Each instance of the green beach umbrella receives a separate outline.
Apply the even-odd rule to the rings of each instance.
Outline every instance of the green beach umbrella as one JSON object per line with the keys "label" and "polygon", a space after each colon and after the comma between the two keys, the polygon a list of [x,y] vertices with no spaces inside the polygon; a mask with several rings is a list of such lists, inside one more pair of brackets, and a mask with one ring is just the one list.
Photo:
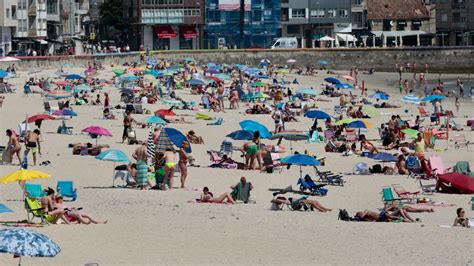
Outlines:
{"label": "green beach umbrella", "polygon": [[342,119],[334,123],[336,124],[333,125],[339,125],[348,124],[353,122],[357,120],[356,119],[350,118],[345,118],[343,119]]}
{"label": "green beach umbrella", "polygon": [[287,69],[279,69],[274,72],[278,73],[283,74],[288,74],[289,72],[289,70]]}
{"label": "green beach umbrella", "polygon": [[126,72],[124,70],[120,69],[113,69],[112,72],[118,76],[122,75]]}
{"label": "green beach umbrella", "polygon": [[259,93],[255,95],[255,98],[259,99],[264,98],[269,98],[270,96],[264,93]]}
{"label": "green beach umbrella", "polygon": [[407,128],[400,131],[407,135],[413,138],[416,138],[420,132],[418,130],[410,129],[412,128]]}
{"label": "green beach umbrella", "polygon": [[378,117],[380,116],[380,112],[374,106],[370,105],[364,105],[362,108],[362,112],[369,116],[369,117],[373,118]]}
{"label": "green beach umbrella", "polygon": [[258,87],[266,86],[267,84],[267,83],[260,81],[259,81],[252,83],[251,86],[255,87],[259,86]]}

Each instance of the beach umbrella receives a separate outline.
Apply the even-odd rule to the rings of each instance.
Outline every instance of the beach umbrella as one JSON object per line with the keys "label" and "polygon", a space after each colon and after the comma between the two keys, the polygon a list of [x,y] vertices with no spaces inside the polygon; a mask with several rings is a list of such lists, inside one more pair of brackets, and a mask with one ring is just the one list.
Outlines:
{"label": "beach umbrella", "polygon": [[93,138],[95,137],[96,141],[96,145],[97,147],[98,140],[98,136],[112,136],[112,133],[108,130],[102,127],[98,126],[91,126],[82,130],[82,132],[89,133]]}
{"label": "beach umbrella", "polygon": [[264,73],[257,73],[253,75],[255,78],[269,78],[269,75]]}
{"label": "beach umbrella", "polygon": [[227,80],[231,80],[231,77],[229,75],[221,73],[213,75],[223,81]]}
{"label": "beach umbrella", "polygon": [[445,96],[439,95],[431,95],[427,96],[420,100],[423,102],[427,101],[442,100],[446,98]]}
{"label": "beach umbrella", "polygon": [[283,74],[289,74],[289,69],[279,69],[275,71],[276,73]]}
{"label": "beach umbrella", "polygon": [[261,81],[258,81],[251,83],[251,86],[254,87],[262,87],[268,85],[267,83]]}
{"label": "beach umbrella", "polygon": [[167,148],[168,149],[174,150],[174,147],[172,142],[167,134],[163,129],[160,133],[160,134],[158,137],[157,142],[155,145],[155,151],[158,152],[165,152]]}
{"label": "beach umbrella", "polygon": [[416,130],[409,128],[405,128],[400,131],[407,135],[413,138],[416,138],[420,132],[417,130]]}
{"label": "beach umbrella", "polygon": [[205,65],[209,68],[217,68],[217,64],[213,62],[210,62]]}
{"label": "beach umbrella", "polygon": [[67,81],[65,80],[59,80],[61,81],[56,81],[55,84],[59,86],[65,86],[71,84]]}
{"label": "beach umbrella", "polygon": [[341,84],[336,84],[335,88],[338,89],[353,89],[354,87],[352,85],[343,83],[339,83]]}
{"label": "beach umbrella", "polygon": [[158,78],[159,72],[157,70],[153,69],[145,71],[145,74],[147,74],[151,75],[156,78],[157,76]]}
{"label": "beach umbrella", "polygon": [[138,81],[140,78],[136,76],[127,76],[123,78],[122,81],[128,82],[131,81]]}
{"label": "beach umbrella", "polygon": [[[115,170],[115,164],[118,162],[123,162],[127,163],[131,161],[129,159],[127,156],[123,151],[116,149],[112,149],[102,152],[96,156],[95,155],[95,159],[105,161],[110,161],[114,163],[113,172],[114,174]],[[113,178],[113,187],[115,187],[115,178]]]}
{"label": "beach umbrella", "polygon": [[226,137],[228,137],[234,140],[249,140],[253,139],[253,137],[254,133],[252,131],[244,130],[237,130],[227,135]]}
{"label": "beach umbrella", "polygon": [[151,129],[149,132],[147,142],[147,157],[149,162],[153,161],[155,156],[155,151],[156,149],[154,141],[154,130]]}
{"label": "beach umbrella", "polygon": [[0,213],[9,213],[14,211],[12,210],[3,204],[0,204]]}
{"label": "beach umbrella", "polygon": [[157,81],[155,77],[156,76],[154,76],[150,74],[147,74],[143,76],[144,79],[149,81],[151,82],[155,82]]}
{"label": "beach umbrella", "polygon": [[264,93],[260,93],[262,92],[258,93],[253,97],[257,99],[262,99],[269,98],[270,96]]}
{"label": "beach umbrella", "polygon": [[32,170],[21,169],[14,172],[0,178],[0,184],[6,184],[11,182],[22,181],[30,180],[35,179],[41,179],[48,178],[51,176],[50,175],[39,171],[33,170]]}
{"label": "beach umbrella", "polygon": [[185,60],[183,61],[188,62],[194,62],[194,58],[190,57],[187,57],[183,59]]}
{"label": "beach umbrella", "polygon": [[302,166],[319,166],[320,162],[316,159],[314,157],[303,154],[296,154],[294,155],[290,155],[283,158],[281,160],[282,163],[298,165],[300,166],[300,179],[302,176]]}
{"label": "beach umbrella", "polygon": [[157,64],[158,62],[158,60],[154,57],[148,57],[146,64],[148,65],[152,65],[153,66]]}
{"label": "beach umbrella", "polygon": [[350,118],[346,118],[339,120],[334,123],[334,125],[339,125],[348,124],[352,122],[356,121],[356,119]]}
{"label": "beach umbrella", "polygon": [[145,123],[150,124],[162,124],[164,125],[168,123],[161,118],[162,117],[156,116],[150,116],[146,118],[145,119]]}
{"label": "beach umbrella", "polygon": [[192,151],[190,143],[184,134],[177,130],[178,129],[170,128],[164,128],[164,130],[173,144],[180,148],[184,142],[188,142],[189,145],[188,146],[186,150],[187,153],[191,153]]}
{"label": "beach umbrella", "polygon": [[245,121],[241,121],[239,124],[243,130],[246,130],[254,132],[258,131],[260,134],[260,138],[264,139],[269,137],[272,135],[271,134],[267,127],[257,122],[250,120],[243,120]]}
{"label": "beach umbrella", "polygon": [[224,82],[215,76],[207,76],[207,78],[214,81],[218,83],[222,83]]}
{"label": "beach umbrella", "polygon": [[6,56],[8,57],[4,57],[0,59],[0,62],[17,62],[22,60],[19,59],[14,57],[10,57]]}
{"label": "beach umbrella", "polygon": [[378,91],[380,92],[376,92],[369,97],[372,98],[382,100],[388,100],[389,98],[389,97],[386,93],[382,92]]}
{"label": "beach umbrella", "polygon": [[317,91],[310,88],[303,88],[298,90],[297,89],[296,93],[299,94],[307,95],[316,96],[319,94]]}
{"label": "beach umbrella", "polygon": [[6,78],[7,77],[9,73],[4,70],[0,69],[0,78]]}
{"label": "beach umbrella", "polygon": [[90,91],[93,89],[89,86],[84,84],[80,84],[82,85],[75,86],[74,89],[75,92],[85,92]]}
{"label": "beach umbrella", "polygon": [[128,70],[134,72],[141,72],[145,70],[145,68],[141,67],[129,67]]}
{"label": "beach umbrella", "polygon": [[326,119],[331,118],[331,116],[325,112],[318,110],[312,110],[308,112],[303,116],[310,118],[317,119]]}
{"label": "beach umbrella", "polygon": [[280,145],[283,139],[291,141],[290,142],[290,151],[292,151],[292,142],[295,141],[308,140],[309,138],[310,137],[306,134],[295,132],[283,132],[272,135],[267,139],[273,140],[278,139],[278,141],[277,145]]}
{"label": "beach umbrella", "polygon": [[60,90],[57,90],[50,92],[46,94],[45,93],[45,97],[53,99],[61,99],[68,98],[72,97],[72,94],[66,91]]}
{"label": "beach umbrella", "polygon": [[396,162],[397,160],[397,159],[394,155],[387,153],[380,152],[382,153],[377,153],[369,156],[369,158],[376,160],[377,160],[385,162]]}
{"label": "beach umbrella", "polygon": [[214,68],[210,68],[212,69],[208,69],[207,68],[206,73],[215,74],[219,73],[219,70]]}
{"label": "beach umbrella", "polygon": [[37,232],[28,229],[22,228],[9,228],[0,230],[0,252],[13,254],[15,256],[20,256],[19,266],[21,263],[21,257],[55,257],[61,250],[59,246],[54,242],[46,236]]}
{"label": "beach umbrella", "polygon": [[324,60],[320,60],[318,63],[320,64],[318,65],[329,65],[330,63],[328,61]]}
{"label": "beach umbrella", "polygon": [[343,78],[349,81],[349,80],[354,81],[355,79],[355,78],[349,75],[345,75],[341,77],[343,77]]}
{"label": "beach umbrella", "polygon": [[380,113],[378,109],[371,105],[364,105],[362,108],[362,112],[367,115],[371,118],[379,117],[380,115]]}
{"label": "beach umbrella", "polygon": [[111,71],[118,76],[120,76],[124,74],[125,72],[125,70],[121,69],[112,69]]}
{"label": "beach umbrella", "polygon": [[347,127],[350,128],[372,128],[374,127],[373,124],[365,120],[356,120],[347,124]]}
{"label": "beach umbrella", "polygon": [[413,95],[407,95],[402,98],[402,100],[403,102],[415,104],[420,104],[421,101],[420,98],[417,97]]}
{"label": "beach umbrella", "polygon": [[296,60],[294,59],[289,59],[285,62],[292,64],[292,63],[296,63]]}
{"label": "beach umbrella", "polygon": [[27,118],[27,123],[31,123],[35,122],[39,120],[52,120],[56,119],[52,116],[47,114],[38,114]]}
{"label": "beach umbrella", "polygon": [[333,77],[327,77],[329,78],[325,78],[324,81],[325,81],[332,84],[340,84],[341,82],[337,79]]}
{"label": "beach umbrella", "polygon": [[192,79],[188,81],[188,84],[191,86],[202,86],[206,84],[204,81],[197,79]]}
{"label": "beach umbrella", "polygon": [[156,111],[155,112],[155,116],[159,116],[163,117],[168,116],[175,116],[176,114],[170,109],[160,109]]}
{"label": "beach umbrella", "polygon": [[84,79],[83,78],[81,75],[77,74],[70,74],[66,76],[65,79],[74,80]]}

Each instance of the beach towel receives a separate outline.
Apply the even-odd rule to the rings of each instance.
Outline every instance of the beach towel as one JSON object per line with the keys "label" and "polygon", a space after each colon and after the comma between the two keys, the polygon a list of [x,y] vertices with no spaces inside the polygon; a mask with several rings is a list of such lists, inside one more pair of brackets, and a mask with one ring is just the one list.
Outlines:
{"label": "beach towel", "polygon": [[144,161],[137,161],[137,174],[136,179],[137,185],[143,185],[147,184],[148,170],[147,163]]}

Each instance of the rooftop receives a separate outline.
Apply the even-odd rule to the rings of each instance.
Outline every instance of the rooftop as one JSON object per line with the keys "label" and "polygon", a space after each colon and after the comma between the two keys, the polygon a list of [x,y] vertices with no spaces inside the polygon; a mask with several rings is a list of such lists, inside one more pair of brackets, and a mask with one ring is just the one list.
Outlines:
{"label": "rooftop", "polygon": [[368,18],[370,20],[377,20],[390,19],[394,20],[417,19],[429,19],[429,12],[428,10],[421,0],[366,0],[367,4]]}

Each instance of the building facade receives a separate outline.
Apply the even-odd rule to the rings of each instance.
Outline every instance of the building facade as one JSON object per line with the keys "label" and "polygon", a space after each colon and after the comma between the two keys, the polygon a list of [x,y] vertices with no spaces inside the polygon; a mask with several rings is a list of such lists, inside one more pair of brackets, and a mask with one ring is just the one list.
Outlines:
{"label": "building facade", "polygon": [[240,0],[207,0],[205,4],[206,25],[204,31],[204,47],[209,49],[222,48],[266,48],[270,46],[276,37],[281,36],[280,19],[280,0],[244,0],[244,15],[242,20],[240,8]]}
{"label": "building facade", "polygon": [[14,50],[25,52],[30,51],[28,52],[36,51],[37,55],[46,54],[47,46],[47,41],[43,40],[47,38],[47,9],[46,0],[18,0],[17,13],[17,26],[12,45]]}
{"label": "building facade", "polygon": [[197,0],[142,0],[137,2],[138,4],[137,10],[138,24],[140,24],[140,31],[142,43],[147,49],[160,50],[197,49],[201,49],[202,30],[202,26],[204,22],[204,1]]}
{"label": "building facade", "polygon": [[[433,44],[433,39],[436,28],[436,11],[434,7],[429,1],[413,0],[366,0],[368,29],[371,31],[372,45],[380,45],[384,47],[389,46],[429,46]],[[367,39],[363,38],[364,45],[367,45]]]}
{"label": "building facade", "polygon": [[18,13],[17,4],[17,0],[2,0],[0,3],[0,13],[1,11],[0,19],[0,57],[5,55],[12,50],[12,36],[16,30],[17,24],[18,24],[17,19],[17,11]]}
{"label": "building facade", "polygon": [[297,37],[299,41],[300,47],[319,47],[324,44],[318,40],[325,36],[334,38],[336,45],[346,45],[353,40],[352,36],[348,36],[351,32],[351,0],[282,0],[281,3],[282,36],[289,37]]}
{"label": "building facade", "polygon": [[436,45],[441,46],[474,45],[474,0],[438,0],[436,3],[437,16],[436,23]]}

